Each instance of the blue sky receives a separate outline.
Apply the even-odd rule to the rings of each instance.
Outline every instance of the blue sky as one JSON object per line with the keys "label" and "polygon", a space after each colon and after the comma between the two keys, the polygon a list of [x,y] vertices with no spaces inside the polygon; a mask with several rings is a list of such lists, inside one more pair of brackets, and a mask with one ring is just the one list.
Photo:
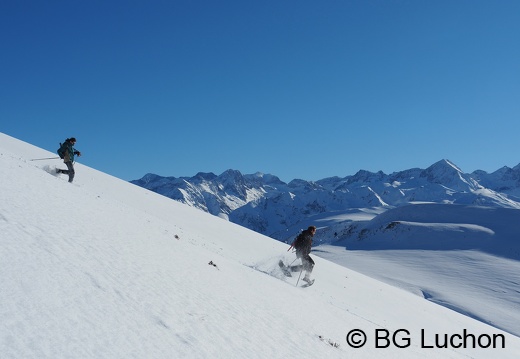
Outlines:
{"label": "blue sky", "polygon": [[79,162],[126,180],[137,179],[150,172],[165,176],[191,176],[199,172],[221,173],[230,168],[246,173],[272,173],[287,182],[296,178],[310,180],[355,174],[359,169],[389,173],[414,167],[425,168],[443,158],[451,160],[467,173],[480,168],[489,172],[519,164],[520,102],[520,1],[443,0],[289,1],[78,1],[5,1],[0,4],[0,37],[2,48],[0,59],[0,131],[53,152],[67,136],[77,137],[76,147],[84,153]]}

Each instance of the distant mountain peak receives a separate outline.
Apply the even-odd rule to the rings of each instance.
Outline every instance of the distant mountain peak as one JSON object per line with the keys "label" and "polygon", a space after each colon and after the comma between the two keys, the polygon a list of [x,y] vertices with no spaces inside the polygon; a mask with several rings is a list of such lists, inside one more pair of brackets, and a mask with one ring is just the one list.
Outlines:
{"label": "distant mountain peak", "polygon": [[381,171],[376,172],[376,173],[365,170],[359,170],[356,174],[352,176],[348,179],[347,184],[350,184],[358,182],[359,183],[365,183],[375,181],[379,181],[385,177],[385,174]]}
{"label": "distant mountain peak", "polygon": [[520,209],[520,165],[516,166],[516,170],[508,169],[492,174],[477,170],[471,174],[466,174],[450,160],[443,159],[424,169],[414,168],[387,175],[380,171],[374,173],[366,170],[361,170],[352,176],[342,177],[330,177],[322,180],[314,181],[295,179],[286,184],[276,176],[259,172],[244,175],[238,170],[228,169],[218,176],[212,173],[199,172],[195,177],[179,179],[148,174],[133,183],[218,216],[226,217],[233,222],[266,235],[279,239],[286,239],[288,228],[303,227],[314,217],[326,212],[341,211],[352,208],[397,207],[417,202],[447,203],[514,208]]}
{"label": "distant mountain peak", "polygon": [[216,178],[218,176],[211,172],[207,173],[203,172],[199,172],[194,176],[193,175],[192,179],[206,180],[210,181]]}
{"label": "distant mountain peak", "polygon": [[468,184],[472,190],[479,186],[475,181],[468,178],[470,176],[465,176],[461,169],[448,160],[444,159],[435,163],[426,169],[421,173],[421,177],[426,178],[431,183],[441,184],[451,188],[464,189]]}
{"label": "distant mountain peak", "polygon": [[440,170],[455,171],[461,173],[463,173],[463,171],[451,161],[446,159],[443,159],[435,163],[426,169],[427,170],[431,169],[434,170]]}

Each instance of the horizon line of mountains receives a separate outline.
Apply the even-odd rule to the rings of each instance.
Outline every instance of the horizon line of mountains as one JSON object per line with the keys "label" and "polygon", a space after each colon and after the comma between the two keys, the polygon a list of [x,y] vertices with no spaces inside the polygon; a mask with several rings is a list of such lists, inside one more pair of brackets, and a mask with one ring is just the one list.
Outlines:
{"label": "horizon line of mountains", "polygon": [[289,228],[295,228],[315,217],[328,213],[332,214],[357,208],[392,208],[419,202],[446,203],[520,209],[520,164],[512,168],[505,166],[492,173],[480,170],[469,173],[465,173],[449,160],[443,159],[425,169],[413,168],[389,174],[360,170],[356,174],[344,177],[330,177],[315,181],[295,179],[286,184],[276,176],[258,172],[254,174],[243,174],[237,170],[229,169],[218,175],[200,172],[192,177],[165,177],[150,173],[131,183],[225,219],[255,231],[279,240],[287,240]]}

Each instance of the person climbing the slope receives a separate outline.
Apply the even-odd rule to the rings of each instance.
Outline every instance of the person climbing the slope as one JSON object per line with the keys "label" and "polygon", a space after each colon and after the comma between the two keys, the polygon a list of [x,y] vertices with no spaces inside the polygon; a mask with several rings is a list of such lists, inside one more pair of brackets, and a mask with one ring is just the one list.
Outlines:
{"label": "person climbing the slope", "polygon": [[75,155],[81,156],[80,150],[79,152],[73,147],[77,140],[73,137],[70,138],[66,139],[64,143],[63,142],[58,150],[59,157],[63,159],[66,166],[67,166],[67,170],[59,169],[56,170],[58,174],[68,174],[69,178],[68,182],[70,183],[74,180],[75,172],[73,164]]}
{"label": "person climbing the slope", "polygon": [[291,271],[298,271],[303,269],[307,272],[302,280],[306,282],[311,285],[314,281],[309,278],[315,264],[315,263],[309,255],[311,251],[313,241],[312,240],[316,232],[316,226],[310,226],[305,230],[304,230],[299,234],[291,245],[288,251],[294,247],[296,251],[297,258],[301,258],[302,264],[303,265],[291,267]]}

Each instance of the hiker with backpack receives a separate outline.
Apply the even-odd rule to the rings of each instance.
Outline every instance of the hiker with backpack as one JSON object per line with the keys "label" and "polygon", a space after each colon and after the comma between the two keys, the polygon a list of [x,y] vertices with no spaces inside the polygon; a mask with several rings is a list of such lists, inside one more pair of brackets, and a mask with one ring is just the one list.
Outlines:
{"label": "hiker with backpack", "polygon": [[74,180],[75,172],[73,165],[75,155],[82,156],[80,152],[73,148],[77,140],[73,137],[67,138],[63,144],[60,143],[60,147],[57,151],[61,159],[63,159],[67,167],[67,170],[57,169],[56,170],[58,174],[68,174],[69,178],[68,182],[70,183]]}
{"label": "hiker with backpack", "polygon": [[296,254],[297,258],[301,258],[302,264],[301,266],[295,266],[291,267],[291,271],[305,270],[307,272],[302,280],[306,282],[311,285],[314,281],[310,279],[310,275],[314,267],[315,263],[309,254],[310,254],[312,245],[312,239],[316,231],[316,226],[310,226],[305,230],[304,230],[299,234],[291,245],[288,251],[292,248],[296,249]]}

